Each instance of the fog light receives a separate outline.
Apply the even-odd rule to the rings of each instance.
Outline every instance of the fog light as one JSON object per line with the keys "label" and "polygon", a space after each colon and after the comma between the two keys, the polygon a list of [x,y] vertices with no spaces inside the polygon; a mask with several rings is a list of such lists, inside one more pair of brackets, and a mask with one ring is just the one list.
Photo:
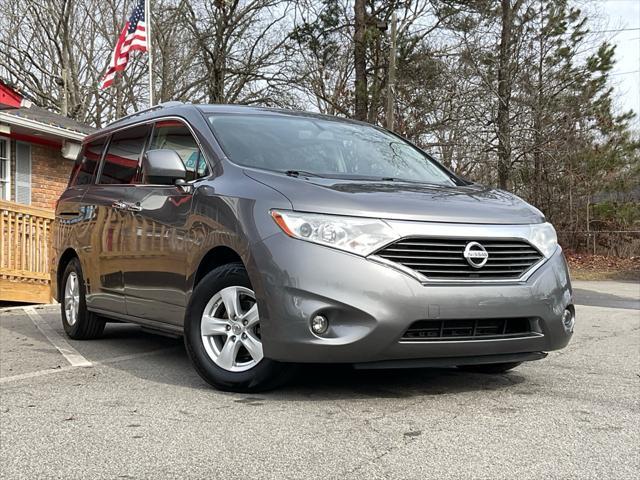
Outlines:
{"label": "fog light", "polygon": [[565,331],[569,333],[572,333],[574,328],[575,320],[575,316],[573,310],[569,309],[565,309],[565,310],[563,314],[562,321]]}
{"label": "fog light", "polygon": [[325,334],[328,329],[329,322],[327,318],[321,315],[318,315],[312,318],[311,325],[311,329],[313,333],[320,335]]}

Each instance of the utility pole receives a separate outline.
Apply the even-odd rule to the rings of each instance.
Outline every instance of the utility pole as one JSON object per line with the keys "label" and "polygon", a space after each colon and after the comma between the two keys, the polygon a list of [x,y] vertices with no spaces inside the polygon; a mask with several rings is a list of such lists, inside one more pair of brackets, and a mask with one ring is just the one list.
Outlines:
{"label": "utility pole", "polygon": [[366,121],[368,114],[368,103],[367,68],[367,61],[366,57],[367,49],[367,21],[366,4],[365,0],[355,0],[354,5],[354,59],[355,81],[355,117],[357,120]]}
{"label": "utility pole", "polygon": [[395,11],[392,15],[391,34],[391,41],[389,57],[388,82],[387,89],[386,121],[386,128],[393,131],[394,127],[394,115],[395,93],[396,70],[397,30],[397,17]]}
{"label": "utility pole", "polygon": [[497,107],[496,122],[498,141],[498,162],[497,166],[498,174],[498,187],[504,190],[508,188],[511,166],[511,142],[510,103],[514,79],[513,54],[514,35],[513,31],[514,15],[512,0],[501,0],[501,31],[498,56],[497,81],[497,96],[498,103]]}

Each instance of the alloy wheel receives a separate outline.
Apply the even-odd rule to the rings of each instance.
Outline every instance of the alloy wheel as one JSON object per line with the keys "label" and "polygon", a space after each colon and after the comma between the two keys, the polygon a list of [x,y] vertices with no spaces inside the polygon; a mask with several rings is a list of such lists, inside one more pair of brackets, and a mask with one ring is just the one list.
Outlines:
{"label": "alloy wheel", "polygon": [[80,304],[79,278],[75,272],[70,272],[66,281],[64,293],[64,304],[67,322],[71,327],[77,322]]}
{"label": "alloy wheel", "polygon": [[263,359],[263,352],[260,332],[259,315],[254,292],[247,288],[239,286],[232,286],[223,289],[214,295],[207,304],[201,319],[201,336],[203,344],[208,355],[215,364],[228,371],[235,372],[246,371],[256,366]]}

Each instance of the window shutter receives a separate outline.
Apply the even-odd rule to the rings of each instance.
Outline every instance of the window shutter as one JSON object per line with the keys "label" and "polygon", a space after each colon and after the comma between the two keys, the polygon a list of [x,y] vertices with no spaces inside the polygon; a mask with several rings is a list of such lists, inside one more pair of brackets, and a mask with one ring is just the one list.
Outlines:
{"label": "window shutter", "polygon": [[31,147],[28,143],[18,142],[16,144],[16,178],[15,183],[16,187],[15,196],[16,202],[27,205],[31,204]]}
{"label": "window shutter", "polygon": [[0,200],[11,201],[10,190],[10,170],[11,166],[9,148],[9,140],[0,136]]}

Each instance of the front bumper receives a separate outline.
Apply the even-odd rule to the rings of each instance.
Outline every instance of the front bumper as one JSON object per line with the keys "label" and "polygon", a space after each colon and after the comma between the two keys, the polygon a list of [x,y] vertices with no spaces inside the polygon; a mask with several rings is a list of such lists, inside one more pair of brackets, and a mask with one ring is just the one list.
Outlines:
{"label": "front bumper", "polygon": [[[276,234],[252,246],[254,263],[249,272],[257,296],[261,319],[261,332],[265,357],[286,362],[340,363],[355,363],[418,359],[438,359],[545,352],[562,348],[567,345],[572,335],[562,325],[562,313],[572,302],[572,291],[566,264],[560,248],[524,282],[499,284],[425,285],[393,268],[344,252],[293,239],[283,234]],[[541,335],[521,338],[515,338],[403,342],[400,338],[414,321],[428,319],[471,319],[527,317],[536,319]],[[330,320],[330,330],[320,338],[309,330],[309,320],[319,312]]]}

